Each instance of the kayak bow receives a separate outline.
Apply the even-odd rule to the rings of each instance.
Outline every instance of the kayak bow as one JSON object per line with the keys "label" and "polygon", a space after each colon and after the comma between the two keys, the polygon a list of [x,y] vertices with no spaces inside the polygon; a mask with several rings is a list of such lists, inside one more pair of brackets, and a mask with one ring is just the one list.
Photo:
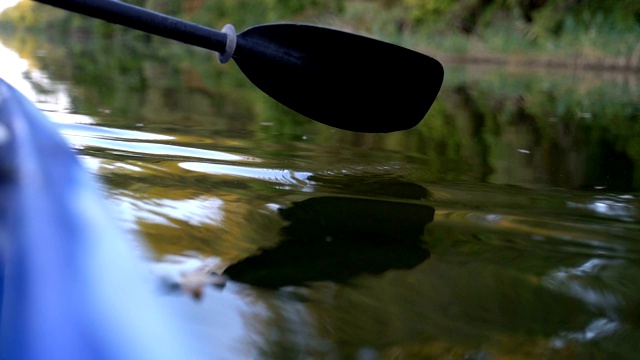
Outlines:
{"label": "kayak bow", "polygon": [[0,359],[136,359],[195,359],[197,353],[184,332],[184,327],[154,292],[153,281],[137,254],[141,251],[116,225],[105,200],[101,195],[96,180],[86,172],[52,122],[25,97],[0,78]]}

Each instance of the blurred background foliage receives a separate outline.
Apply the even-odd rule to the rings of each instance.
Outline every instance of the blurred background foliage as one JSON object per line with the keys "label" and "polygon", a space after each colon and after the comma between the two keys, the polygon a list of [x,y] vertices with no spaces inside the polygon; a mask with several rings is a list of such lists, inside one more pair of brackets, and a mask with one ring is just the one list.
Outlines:
{"label": "blurred background foliage", "polygon": [[[304,22],[330,26],[370,35],[441,56],[451,56],[453,60],[461,58],[496,62],[501,61],[594,67],[637,69],[640,65],[640,2],[633,0],[377,0],[270,0],[257,2],[249,0],[129,0],[130,3],[216,28],[231,22],[240,30],[261,23],[284,21]],[[0,14],[0,26],[14,30],[26,28],[49,32],[73,33],[77,35],[97,34],[107,38],[116,38],[122,36],[145,36],[121,28],[25,0]]]}

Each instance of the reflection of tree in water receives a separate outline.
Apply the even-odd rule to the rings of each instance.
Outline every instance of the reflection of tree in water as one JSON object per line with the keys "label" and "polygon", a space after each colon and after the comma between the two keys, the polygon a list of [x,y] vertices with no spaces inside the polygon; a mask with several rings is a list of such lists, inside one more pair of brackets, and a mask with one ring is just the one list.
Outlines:
{"label": "reflection of tree in water", "polygon": [[[576,78],[571,78],[561,73],[551,79],[547,76],[531,74],[510,78],[504,72],[496,70],[483,75],[482,81],[475,83],[467,79],[468,83],[456,87],[449,97],[456,106],[449,105],[453,112],[447,115],[459,124],[453,134],[462,135],[459,159],[471,155],[464,163],[470,161],[482,164],[476,178],[481,181],[515,184],[548,184],[568,188],[582,188],[605,187],[609,190],[620,191],[630,191],[640,186],[640,178],[636,164],[640,161],[640,153],[635,145],[640,134],[633,125],[633,114],[638,105],[632,98],[638,94],[626,82],[633,83],[633,76],[625,80],[605,78],[610,82],[593,82],[588,73]],[[471,126],[474,131],[464,131]],[[551,91],[550,83],[555,84]]]}
{"label": "reflection of tree in water", "polygon": [[398,179],[396,176],[390,176],[383,174],[364,174],[360,175],[352,174],[332,174],[315,174],[309,177],[309,180],[317,183],[327,188],[338,190],[342,193],[365,196],[370,196],[374,194],[377,196],[388,196],[397,199],[417,200],[429,198],[431,195],[428,190],[420,185]]}

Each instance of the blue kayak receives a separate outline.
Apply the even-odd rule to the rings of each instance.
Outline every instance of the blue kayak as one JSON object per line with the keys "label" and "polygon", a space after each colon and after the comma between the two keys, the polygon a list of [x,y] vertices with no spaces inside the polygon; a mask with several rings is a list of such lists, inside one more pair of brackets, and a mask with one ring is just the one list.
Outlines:
{"label": "blue kayak", "polygon": [[140,255],[139,245],[117,227],[108,205],[100,192],[97,181],[85,170],[53,123],[26,98],[0,78],[0,350],[0,359],[96,359],[123,360],[196,359],[199,353],[190,341],[181,318],[175,308],[160,300],[153,279]]}

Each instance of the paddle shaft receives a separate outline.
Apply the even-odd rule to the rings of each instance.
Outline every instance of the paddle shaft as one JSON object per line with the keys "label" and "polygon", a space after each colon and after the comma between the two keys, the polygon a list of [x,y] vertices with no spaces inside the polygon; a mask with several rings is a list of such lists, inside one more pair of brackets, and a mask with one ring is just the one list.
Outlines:
{"label": "paddle shaft", "polygon": [[276,101],[309,118],[327,125],[355,132],[391,132],[412,128],[421,121],[435,100],[443,81],[444,69],[438,61],[423,54],[388,43],[347,32],[312,25],[285,23],[254,26],[236,35],[232,26],[228,25],[219,31],[114,0],[34,0],[48,5],[217,52],[221,64],[232,59],[252,83]]}
{"label": "paddle shaft", "polygon": [[109,0],[35,0],[37,2],[105,21],[177,41],[222,53],[224,52],[227,40],[227,34],[193,23],[178,19],[119,1]]}

